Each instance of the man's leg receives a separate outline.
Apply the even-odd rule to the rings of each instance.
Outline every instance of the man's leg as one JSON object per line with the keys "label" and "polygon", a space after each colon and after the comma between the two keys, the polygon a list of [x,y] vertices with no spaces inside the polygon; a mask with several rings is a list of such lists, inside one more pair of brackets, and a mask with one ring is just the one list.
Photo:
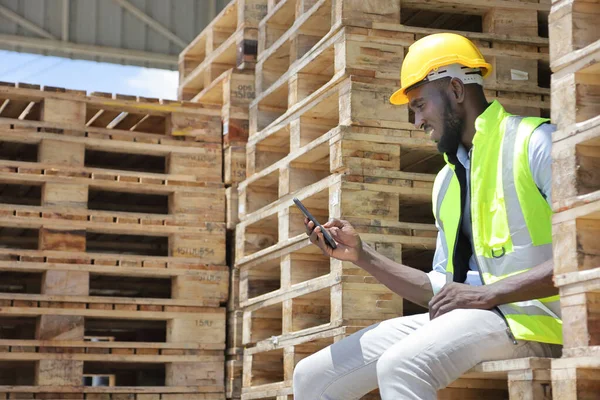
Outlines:
{"label": "man's leg", "polygon": [[558,355],[559,347],[540,343],[520,341],[515,345],[507,333],[507,326],[503,318],[493,311],[472,309],[459,309],[443,315],[427,323],[398,343],[387,349],[377,362],[377,378],[382,399],[387,400],[403,399],[410,400],[435,400],[439,389],[444,388],[480,362],[525,357],[550,357]]}
{"label": "man's leg", "polygon": [[384,352],[421,327],[429,321],[428,313],[412,316],[396,318],[379,323],[364,329],[300,361],[295,369],[293,380],[295,400],[350,400],[357,399],[377,388],[376,362]]}

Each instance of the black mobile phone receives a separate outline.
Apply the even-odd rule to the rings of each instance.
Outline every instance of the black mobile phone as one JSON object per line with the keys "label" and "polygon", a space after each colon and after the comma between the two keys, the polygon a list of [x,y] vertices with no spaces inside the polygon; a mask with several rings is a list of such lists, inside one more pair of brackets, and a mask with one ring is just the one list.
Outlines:
{"label": "black mobile phone", "polygon": [[326,244],[333,249],[338,248],[335,242],[327,230],[323,228],[319,222],[316,219],[297,198],[293,198],[293,200],[296,205],[308,219],[312,221],[315,225],[315,227],[320,227],[324,237]]}

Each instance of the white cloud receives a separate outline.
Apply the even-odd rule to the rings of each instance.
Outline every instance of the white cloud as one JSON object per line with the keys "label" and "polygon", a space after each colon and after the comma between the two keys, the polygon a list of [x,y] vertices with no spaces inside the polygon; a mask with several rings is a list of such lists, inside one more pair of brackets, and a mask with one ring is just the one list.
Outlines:
{"label": "white cloud", "polygon": [[155,69],[140,68],[138,74],[126,79],[125,83],[129,93],[130,92],[139,96],[175,100],[177,97],[178,75],[178,71],[171,71]]}

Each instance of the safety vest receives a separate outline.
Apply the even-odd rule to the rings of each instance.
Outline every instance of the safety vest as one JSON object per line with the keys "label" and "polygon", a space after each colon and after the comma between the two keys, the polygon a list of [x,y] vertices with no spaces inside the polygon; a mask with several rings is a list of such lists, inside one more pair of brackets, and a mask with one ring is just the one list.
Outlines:
{"label": "safety vest", "polygon": [[[445,267],[447,278],[453,281],[463,283],[468,269],[468,260],[474,253],[483,283],[490,284],[512,275],[522,273],[552,258],[552,241],[551,208],[538,189],[533,178],[529,164],[528,148],[531,135],[537,127],[549,120],[540,118],[525,118],[511,115],[495,100],[475,121],[476,134],[473,140],[470,177],[472,239],[465,238],[461,228],[466,194],[466,170],[457,160],[445,155],[447,164],[436,177],[433,190],[433,211],[441,231],[442,243],[447,255]],[[500,305],[498,308],[505,318],[514,338],[556,344],[562,344],[562,325],[558,295],[546,298]]]}

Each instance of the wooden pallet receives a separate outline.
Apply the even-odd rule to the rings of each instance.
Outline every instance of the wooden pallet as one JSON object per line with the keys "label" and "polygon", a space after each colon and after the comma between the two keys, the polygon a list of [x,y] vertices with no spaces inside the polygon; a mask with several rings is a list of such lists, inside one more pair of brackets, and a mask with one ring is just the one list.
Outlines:
{"label": "wooden pallet", "polygon": [[[290,101],[299,101],[344,69],[348,75],[355,74],[393,80],[397,84],[398,74],[404,54],[409,46],[417,40],[436,31],[431,29],[407,27],[403,25],[383,24],[382,28],[372,29],[349,27],[343,27],[338,31],[330,31],[311,48],[306,48],[301,57],[291,58],[286,52],[292,51],[289,45],[264,56],[257,64],[256,73],[257,99],[262,99],[266,96],[275,96],[274,92],[279,93],[279,97],[283,97],[287,89]],[[487,61],[493,65],[493,72],[485,81],[486,88],[498,90],[513,90],[546,93],[549,86],[550,75],[547,39],[515,38],[499,37],[493,34],[466,34],[478,45]],[[287,84],[289,89],[283,88]]]}
{"label": "wooden pallet", "polygon": [[14,249],[0,249],[0,272],[3,282],[0,287],[4,288],[8,287],[12,293],[21,293],[40,294],[43,276],[60,270],[66,280],[70,279],[82,285],[79,294],[84,295],[115,297],[113,296],[182,299],[197,301],[199,305],[207,305],[218,306],[228,299],[228,270],[226,266],[204,265],[195,259],[184,259],[135,256],[115,256],[77,252],[24,250]]}
{"label": "wooden pallet", "polygon": [[54,387],[50,386],[24,386],[0,386],[0,399],[29,399],[62,400],[68,399],[79,400],[197,400],[224,400],[225,398],[223,393],[215,388],[210,388],[187,386],[174,386],[168,387],[162,386],[145,386],[133,387],[129,386],[119,387],[90,387],[73,385],[69,386]]}
{"label": "wooden pallet", "polygon": [[551,44],[550,53],[552,60],[552,68],[554,72],[558,71],[563,58],[568,58],[587,46],[600,39],[600,34],[596,26],[598,17],[600,17],[600,7],[597,1],[593,0],[553,0],[549,21],[550,40]]}
{"label": "wooden pallet", "polygon": [[212,143],[221,143],[219,131],[219,109],[213,106],[196,103],[179,102],[103,93],[92,93],[88,96],[85,91],[80,91],[34,85],[7,83],[1,83],[0,88],[0,122],[11,123],[39,121],[49,123],[49,128],[62,129],[67,131],[90,132],[96,137],[113,136],[118,140],[147,142],[151,140],[158,140],[170,137],[175,141],[198,141]]}
{"label": "wooden pallet", "polygon": [[594,269],[555,275],[555,283],[560,290],[563,325],[564,346],[563,357],[573,357],[596,354],[600,354],[600,329],[598,323],[600,311],[598,305],[600,301],[600,267],[596,266]]}
{"label": "wooden pallet", "polygon": [[551,376],[551,359],[545,358],[523,358],[498,361],[483,362],[466,373],[459,379],[438,393],[438,400],[467,399],[478,399],[482,398],[503,400],[507,398],[513,400],[527,399],[534,400],[545,400],[552,399]]}
{"label": "wooden pallet", "polygon": [[600,176],[598,172],[600,164],[600,117],[596,117],[573,125],[569,128],[560,129],[554,133],[552,150],[553,166],[553,207],[556,212],[562,212],[578,206],[582,206],[591,202],[598,198],[597,193],[600,188]]}
{"label": "wooden pallet", "polygon": [[227,357],[225,375],[225,391],[227,399],[232,399],[236,400],[241,398],[242,383],[243,365],[243,359],[241,354],[237,354],[232,356],[228,355]]}
{"label": "wooden pallet", "polygon": [[365,327],[381,321],[402,315],[403,300],[381,284],[372,281],[370,277],[358,279],[354,277],[325,276],[320,279],[315,279],[304,285],[277,296],[265,296],[244,308],[242,344],[247,345],[265,342],[282,341],[315,333],[342,326],[350,326]]}
{"label": "wooden pallet", "polygon": [[199,93],[194,96],[191,101],[206,104],[212,104],[221,106],[221,112],[223,143],[226,147],[232,145],[237,145],[245,143],[248,137],[248,106],[255,96],[255,89],[254,74],[247,71],[237,71],[230,68],[213,81]]}
{"label": "wooden pallet", "polygon": [[394,172],[415,173],[437,173],[444,163],[431,142],[423,132],[417,131],[339,126],[328,131],[320,136],[318,131],[314,136],[304,137],[311,126],[302,119],[288,128],[277,131],[248,146],[248,171],[251,176],[238,187],[239,201],[239,218],[244,219],[247,214],[254,212],[278,198],[317,181],[332,173],[341,172],[351,176],[352,181],[368,183],[385,183],[385,170],[393,174],[387,178],[394,179]]}
{"label": "wooden pallet", "polygon": [[[311,152],[316,156],[330,159],[334,171],[352,164],[375,168],[385,168],[413,172],[429,172],[436,173],[441,168],[440,157],[434,144],[422,131],[417,131],[409,122],[395,122],[395,129],[383,129],[375,127],[361,126],[363,121],[368,125],[370,120],[359,119],[361,112],[353,110],[360,108],[360,100],[353,106],[347,103],[347,92],[340,87],[317,99],[306,108],[292,115],[287,119],[264,130],[250,139],[247,146],[246,170],[248,179],[256,179],[255,174],[271,172],[277,163],[312,162],[317,160],[303,160],[302,155]],[[348,117],[341,123],[338,111],[340,107],[347,108]],[[361,91],[351,93],[355,97],[376,95],[377,92]],[[343,148],[348,144],[353,144],[355,151],[352,153],[351,147]]]}
{"label": "wooden pallet", "polygon": [[[299,361],[355,332],[358,328],[342,327],[280,342],[266,342],[254,347],[247,348],[244,353],[244,377],[242,393],[242,400],[261,399],[291,395],[293,370]],[[444,389],[438,392],[438,400],[463,399],[521,399],[544,400],[552,398],[550,384],[551,380],[550,373],[551,359],[527,358],[481,363]],[[369,394],[362,399],[380,399],[377,394]]]}
{"label": "wooden pallet", "polygon": [[351,74],[357,82],[361,77],[363,82],[378,83],[383,86],[386,82],[391,87],[396,81],[405,50],[412,42],[406,39],[403,33],[383,35],[387,32],[348,27],[332,35],[325,37],[322,42],[291,66],[287,59],[276,53],[257,65],[256,78],[257,99],[250,104],[250,135],[257,133],[286,113],[291,114],[309,97],[316,92],[321,93],[334,86],[343,78]]}
{"label": "wooden pallet", "polygon": [[[340,327],[320,332],[291,338],[284,341],[265,341],[256,346],[244,349],[244,358],[242,400],[267,399],[292,399],[292,379],[294,369],[298,362],[310,355],[357,331],[356,327]],[[380,398],[376,395],[369,395],[362,398],[364,400]]]}
{"label": "wooden pallet", "polygon": [[[171,209],[174,213],[183,214],[201,214],[210,221],[219,222],[224,222],[224,213],[216,202],[222,202],[224,189],[220,183],[198,181],[196,177],[181,176],[168,174],[149,173],[99,168],[88,168],[80,166],[64,166],[51,161],[45,162],[28,162],[4,160],[0,160],[0,179],[4,185],[16,185],[36,187],[44,186],[58,188],[70,185],[86,188],[78,197],[87,196],[87,200],[74,198],[70,201],[72,206],[79,205],[84,206],[91,202],[89,191],[118,193],[129,193],[133,195],[151,195],[171,199]],[[133,207],[132,201],[124,196],[120,198],[115,194],[111,200],[106,202],[121,202],[123,210],[127,209],[127,205],[139,210],[152,210],[163,209],[160,205],[144,208],[143,204],[148,202],[141,201],[142,207]],[[39,189],[23,193],[30,198],[28,203],[24,198],[25,204],[40,204]],[[160,199],[155,198],[156,202],[161,203]],[[202,203],[194,206],[195,201]],[[13,197],[14,202],[19,200]]]}
{"label": "wooden pallet", "polygon": [[554,266],[554,274],[559,274],[592,269],[598,267],[600,259],[598,236],[600,232],[600,189],[583,197],[586,204],[553,215],[553,245],[555,257]]}
{"label": "wooden pallet", "polygon": [[233,68],[244,70],[253,69],[256,60],[257,44],[257,29],[258,23],[267,12],[267,0],[232,0],[210,24],[179,54],[179,98],[189,100],[199,93],[226,70]]}
{"label": "wooden pallet", "polygon": [[[200,186],[202,182],[222,183],[222,172],[214,165],[220,165],[222,157],[220,143],[206,143],[200,146],[181,147],[169,145],[111,141],[86,137],[77,137],[40,131],[36,123],[28,123],[29,127],[0,124],[0,159],[11,161],[22,161],[35,162],[44,159],[56,166],[72,165],[70,166],[93,168],[97,175],[114,173],[119,170],[133,175],[135,172],[151,174],[162,174],[162,180],[184,181],[186,185]],[[53,156],[49,152],[58,153]],[[146,175],[148,180],[152,175]]]}
{"label": "wooden pallet", "polygon": [[568,400],[590,400],[597,399],[600,392],[600,357],[596,354],[587,357],[567,358],[556,359],[552,361],[552,388],[555,399]]}
{"label": "wooden pallet", "polygon": [[[356,125],[410,130],[414,128],[410,114],[407,107],[394,106],[389,103],[389,99],[397,80],[386,80],[360,75],[345,77],[349,71],[343,69],[335,75],[297,74],[289,82],[284,80],[274,84],[266,93],[257,97],[250,105],[250,142],[255,142],[254,136],[261,137],[283,128],[292,121],[303,116],[307,119],[318,121],[318,126],[314,130],[319,130],[323,133],[339,124],[346,125],[352,124]],[[490,100],[499,99],[510,112],[528,115],[546,116],[550,107],[549,98],[550,90],[542,88],[529,90],[525,89],[518,92],[511,91],[508,84],[505,89],[501,90],[502,85],[497,85],[497,89],[486,89],[486,94]],[[310,66],[312,61],[316,66],[324,59],[307,57],[304,61]],[[329,68],[333,62],[332,58],[324,64]],[[344,30],[337,34],[343,37]],[[317,56],[317,52],[309,54]]]}
{"label": "wooden pallet", "polygon": [[526,3],[519,1],[486,1],[466,2],[458,0],[440,0],[425,2],[414,0],[397,0],[386,2],[367,3],[356,0],[322,0],[318,1],[294,0],[284,0],[269,8],[269,12],[259,25],[258,56],[259,62],[277,51],[289,56],[291,63],[298,59],[325,35],[329,32],[334,32],[342,26],[354,26],[372,28],[388,24],[397,24],[425,28],[436,28],[443,31],[454,30],[488,33],[514,37],[526,37],[535,38],[547,35],[543,21],[538,27],[538,20],[542,21],[546,20],[550,8],[549,4]]}
{"label": "wooden pallet", "polygon": [[[304,236],[303,216],[292,203],[292,197],[297,197],[310,209],[317,219],[326,220],[330,217],[355,220],[359,231],[381,234],[392,234],[396,231],[398,236],[397,243],[418,246],[420,238],[430,238],[433,224],[433,217],[431,213],[431,181],[420,181],[410,174],[383,171],[380,175],[385,184],[352,182],[351,177],[337,174],[331,175],[284,195],[273,203],[249,214],[237,227],[236,236],[236,265],[240,266],[246,262],[260,256],[285,247]],[[433,179],[431,175],[424,176]]]}
{"label": "wooden pallet", "polygon": [[571,129],[576,124],[582,123],[599,115],[600,111],[600,104],[598,97],[600,90],[600,38],[586,47],[566,55],[559,60],[553,60],[552,68],[555,72],[552,77],[552,90],[553,100],[555,105],[552,110],[552,117],[560,130]]}

